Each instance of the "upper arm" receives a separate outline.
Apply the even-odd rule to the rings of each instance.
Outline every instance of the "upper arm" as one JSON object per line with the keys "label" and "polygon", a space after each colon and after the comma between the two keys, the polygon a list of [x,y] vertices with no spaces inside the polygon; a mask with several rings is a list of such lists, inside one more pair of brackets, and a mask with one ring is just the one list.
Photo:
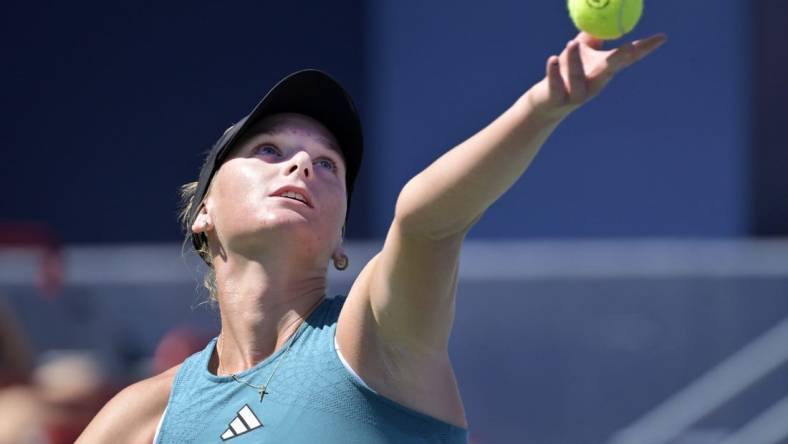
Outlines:
{"label": "upper arm", "polygon": [[458,278],[459,256],[465,232],[437,239],[428,237],[405,229],[401,219],[395,217],[388,232],[383,248],[370,265],[366,293],[372,313],[376,321],[377,335],[381,345],[394,344],[413,350],[431,353],[447,350],[454,317],[454,302]]}
{"label": "upper arm", "polygon": [[178,365],[159,375],[138,382],[123,389],[110,400],[93,419],[77,440],[77,444],[103,443],[108,442],[119,443],[148,444],[152,442],[159,419],[165,408],[168,400],[173,379],[180,365]]}

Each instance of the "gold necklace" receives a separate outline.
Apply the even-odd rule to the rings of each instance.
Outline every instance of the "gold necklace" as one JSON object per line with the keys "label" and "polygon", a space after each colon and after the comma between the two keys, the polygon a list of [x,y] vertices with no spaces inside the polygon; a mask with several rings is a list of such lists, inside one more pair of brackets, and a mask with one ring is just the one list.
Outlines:
{"label": "gold necklace", "polygon": [[[271,394],[266,391],[270,381],[282,362],[284,360],[296,338],[298,327],[289,340],[286,350],[278,360],[277,364],[265,384],[259,385],[255,385],[248,382],[237,377],[235,373],[230,376],[237,382],[248,386],[259,392],[261,403],[265,394]],[[299,323],[299,327],[324,298],[322,295],[321,298],[310,308],[305,316],[301,319],[301,323]],[[217,370],[217,375],[221,373],[221,359],[219,356],[219,351],[217,347],[217,356],[219,359],[219,364]],[[290,325],[295,322],[294,320]]]}

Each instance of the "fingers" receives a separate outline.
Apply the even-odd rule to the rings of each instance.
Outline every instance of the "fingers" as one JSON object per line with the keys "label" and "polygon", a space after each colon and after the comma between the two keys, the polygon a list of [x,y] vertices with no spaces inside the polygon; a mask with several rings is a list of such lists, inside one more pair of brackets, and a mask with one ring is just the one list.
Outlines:
{"label": "fingers", "polygon": [[628,42],[621,45],[608,56],[607,60],[611,73],[619,71],[634,62],[634,47],[633,43]]}
{"label": "fingers", "polygon": [[585,72],[580,54],[580,43],[575,40],[571,40],[567,46],[569,93],[570,101],[579,102],[585,99],[586,95],[586,77]]}
{"label": "fingers", "polygon": [[657,34],[655,35],[643,40],[637,40],[632,43],[635,48],[636,56],[636,61],[644,57],[666,42],[667,38],[666,34]]}
{"label": "fingers", "polygon": [[605,64],[600,66],[596,70],[588,76],[592,79],[588,87],[591,95],[597,94],[613,77],[616,74],[623,69],[642,59],[664,43],[667,39],[666,34],[658,34],[645,39],[637,40],[623,44],[616,49],[610,52]]}
{"label": "fingers", "polygon": [[585,32],[580,32],[575,39],[583,43],[592,48],[597,50],[601,50],[604,44],[604,40],[599,39]]}
{"label": "fingers", "polygon": [[663,44],[667,39],[666,35],[662,34],[658,34],[645,39],[625,43],[612,52],[608,59],[608,64],[616,71],[624,68],[643,58],[650,53]]}
{"label": "fingers", "polygon": [[552,97],[564,102],[566,95],[571,103],[580,103],[586,98],[587,92],[587,81],[580,52],[580,44],[577,40],[572,40],[567,43],[567,49],[562,52],[560,56],[549,56],[546,68],[546,76],[548,80],[548,88]]}
{"label": "fingers", "polygon": [[[581,31],[576,38],[568,42],[565,49],[558,56],[552,55],[547,59],[546,72],[549,101],[555,104],[578,106],[598,94],[617,72],[643,58],[663,44],[667,39],[666,34],[657,34],[647,38],[626,43],[613,50],[601,50],[603,41]],[[583,58],[584,56],[590,72],[586,75]],[[584,53],[581,57],[581,48]]]}
{"label": "fingers", "polygon": [[546,76],[548,80],[548,87],[551,97],[563,97],[566,93],[564,89],[564,82],[561,76],[559,60],[559,56],[549,56],[546,69]]}

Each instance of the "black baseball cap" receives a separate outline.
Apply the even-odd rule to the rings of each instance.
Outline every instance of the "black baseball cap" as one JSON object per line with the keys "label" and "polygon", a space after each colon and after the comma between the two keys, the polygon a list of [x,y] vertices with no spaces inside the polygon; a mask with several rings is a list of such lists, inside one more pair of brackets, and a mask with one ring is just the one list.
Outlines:
{"label": "black baseball cap", "polygon": [[363,137],[360,119],[351,97],[339,83],[327,73],[316,69],[303,69],[287,75],[268,91],[250,113],[227,129],[207,154],[200,172],[197,186],[188,217],[188,229],[191,235],[193,245],[198,252],[207,239],[203,233],[197,234],[191,232],[191,227],[195,220],[211,180],[235,144],[244,134],[248,128],[267,115],[285,112],[292,112],[307,115],[320,122],[330,130],[337,140],[345,160],[348,210],[345,221],[349,212],[352,192],[361,163],[363,150]]}

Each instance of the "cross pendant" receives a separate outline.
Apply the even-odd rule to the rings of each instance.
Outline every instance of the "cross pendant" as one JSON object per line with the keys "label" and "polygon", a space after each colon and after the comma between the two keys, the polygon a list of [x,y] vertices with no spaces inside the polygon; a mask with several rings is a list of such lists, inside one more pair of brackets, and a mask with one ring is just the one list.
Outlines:
{"label": "cross pendant", "polygon": [[265,394],[269,394],[269,392],[267,392],[265,386],[261,386],[258,390],[260,395],[260,401],[261,403],[263,399]]}

